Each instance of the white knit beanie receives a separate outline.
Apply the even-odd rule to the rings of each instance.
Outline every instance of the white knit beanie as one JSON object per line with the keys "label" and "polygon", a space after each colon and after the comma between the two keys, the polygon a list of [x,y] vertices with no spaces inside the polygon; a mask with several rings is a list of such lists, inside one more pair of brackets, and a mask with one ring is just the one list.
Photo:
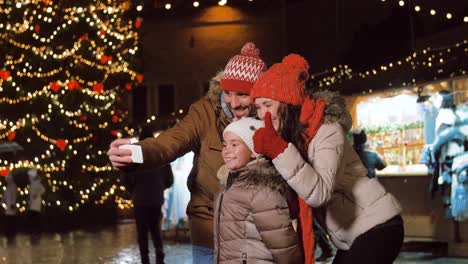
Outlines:
{"label": "white knit beanie", "polygon": [[256,130],[265,126],[263,121],[248,117],[233,122],[231,123],[224,129],[223,135],[229,131],[234,133],[239,136],[248,147],[255,156],[260,156],[254,150],[253,136]]}

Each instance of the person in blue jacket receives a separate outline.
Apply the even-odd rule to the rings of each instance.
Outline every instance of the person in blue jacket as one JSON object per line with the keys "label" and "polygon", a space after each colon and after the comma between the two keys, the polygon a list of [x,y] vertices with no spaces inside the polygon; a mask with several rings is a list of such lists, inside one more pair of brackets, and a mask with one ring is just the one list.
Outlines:
{"label": "person in blue jacket", "polygon": [[384,159],[377,153],[367,148],[366,144],[367,140],[367,136],[364,130],[362,129],[353,131],[353,147],[360,158],[364,165],[368,170],[368,178],[376,178],[376,169],[380,170],[384,169],[387,165]]}

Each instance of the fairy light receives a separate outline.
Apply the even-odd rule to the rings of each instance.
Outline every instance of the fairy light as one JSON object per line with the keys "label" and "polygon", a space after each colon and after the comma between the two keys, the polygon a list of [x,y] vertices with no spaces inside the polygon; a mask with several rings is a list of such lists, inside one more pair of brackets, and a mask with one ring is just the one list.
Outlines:
{"label": "fairy light", "polygon": [[[125,83],[115,85],[115,77],[131,84],[136,82],[138,74],[131,63],[132,57],[138,54],[139,36],[132,21],[126,21],[121,18],[125,7],[121,4],[92,0],[90,5],[61,8],[58,2],[50,1],[45,6],[43,0],[8,2],[0,7],[0,14],[5,16],[15,12],[18,16],[0,24],[1,29],[0,38],[8,51],[5,55],[4,68],[0,70],[0,105],[8,109],[20,109],[43,101],[47,102],[45,111],[28,114],[20,118],[8,118],[4,114],[0,120],[0,140],[17,140],[23,145],[33,146],[37,151],[30,159],[17,162],[6,160],[0,160],[0,171],[14,170],[26,167],[35,167],[43,174],[49,191],[56,194],[65,189],[78,193],[81,191],[74,182],[78,179],[78,175],[92,179],[98,174],[98,180],[90,180],[92,186],[82,188],[89,190],[85,199],[79,198],[75,201],[59,199],[43,201],[44,206],[57,207],[72,212],[78,211],[81,205],[97,201],[99,205],[114,201],[121,189],[108,187],[117,179],[112,167],[108,164],[106,152],[99,144],[94,144],[96,131],[101,130],[118,131],[119,136],[127,136],[135,131],[121,124],[129,112],[115,109],[125,89]],[[90,27],[86,35],[72,37],[70,45],[62,46],[57,40],[64,35],[74,31],[78,23]],[[19,213],[25,212],[26,201],[21,197],[29,194],[28,189],[21,189],[18,206]],[[64,100],[71,94],[83,99],[83,103],[74,106],[66,104]],[[98,77],[93,79],[76,71],[78,67],[95,72]],[[57,133],[55,126],[60,119],[64,120],[63,132]],[[83,170],[73,170],[71,166],[77,159],[82,163]],[[35,42],[24,42],[20,35],[30,36]],[[50,30],[45,31],[41,30],[43,25],[52,26]],[[101,59],[103,54],[113,58],[106,61]],[[119,207],[123,204],[129,208],[121,197]],[[114,123],[112,118],[117,115],[118,123]],[[67,171],[72,171],[72,175],[63,175]]]}
{"label": "fairy light", "polygon": [[[332,86],[345,80],[356,79],[362,79],[373,78],[385,72],[390,69],[395,70],[402,67],[409,67],[413,70],[420,68],[430,68],[444,64],[448,60],[444,58],[449,56],[450,60],[454,59],[452,54],[456,48],[460,52],[464,50],[465,54],[468,50],[468,40],[464,40],[464,41],[456,43],[450,46],[437,51],[433,51],[429,47],[419,52],[414,52],[402,60],[391,62],[387,64],[381,65],[375,69],[371,69],[359,72],[354,72],[345,65],[339,65],[318,73],[311,75],[311,80],[317,81],[319,87],[328,86]],[[406,83],[413,83],[417,82],[414,79]],[[442,73],[444,69],[439,69],[437,73]],[[465,74],[462,70],[458,70],[461,74]]]}
{"label": "fairy light", "polygon": [[[449,20],[450,20],[454,17],[452,12],[448,12],[445,14],[445,18]],[[424,10],[429,10],[429,14],[432,16],[435,16],[438,12],[434,9],[426,9]],[[414,11],[416,12],[420,12],[423,8],[419,5],[415,5],[414,7]],[[406,3],[402,0],[399,0],[398,3],[398,4],[400,7],[404,7]],[[465,20],[466,15],[463,19],[464,22],[468,22],[468,18],[466,19]],[[382,0],[382,2],[385,2],[385,0]],[[442,14],[445,12],[441,12]]]}

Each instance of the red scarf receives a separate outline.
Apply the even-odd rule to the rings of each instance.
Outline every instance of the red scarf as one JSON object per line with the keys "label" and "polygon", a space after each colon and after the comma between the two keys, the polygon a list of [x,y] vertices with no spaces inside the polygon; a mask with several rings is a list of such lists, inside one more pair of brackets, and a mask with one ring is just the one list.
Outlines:
{"label": "red scarf", "polygon": [[[315,264],[314,249],[314,243],[313,218],[312,208],[300,197],[298,197],[299,203],[299,215],[303,249],[304,249],[304,264]],[[326,104],[323,99],[318,99],[315,101],[312,99],[307,97],[304,102],[301,108],[300,122],[307,125],[306,132],[304,136],[306,144],[308,144],[316,134],[322,123],[324,109]]]}

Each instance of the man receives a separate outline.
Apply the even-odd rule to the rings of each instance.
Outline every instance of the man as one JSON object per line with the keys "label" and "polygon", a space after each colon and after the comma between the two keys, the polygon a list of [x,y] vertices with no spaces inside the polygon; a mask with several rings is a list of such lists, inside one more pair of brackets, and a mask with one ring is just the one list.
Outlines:
{"label": "man", "polygon": [[[192,104],[186,117],[180,122],[157,137],[144,140],[138,143],[142,151],[144,162],[138,169],[145,169],[157,167],[170,162],[190,151],[194,152],[193,166],[188,179],[188,187],[191,194],[191,199],[188,205],[187,214],[189,216],[193,254],[193,263],[213,263],[213,231],[214,199],[216,194],[221,188],[216,176],[218,170],[224,163],[221,156],[222,144],[222,133],[225,127],[232,121],[248,116],[252,113],[252,101],[249,95],[250,89],[266,67],[264,63],[259,56],[259,52],[253,43],[247,43],[242,49],[240,54],[231,58],[223,72],[218,74],[210,81],[210,90],[205,97]],[[124,149],[119,149],[119,145],[130,144],[130,139],[118,139],[111,143],[108,153],[110,161],[115,168],[126,169],[132,164],[131,151]]]}

